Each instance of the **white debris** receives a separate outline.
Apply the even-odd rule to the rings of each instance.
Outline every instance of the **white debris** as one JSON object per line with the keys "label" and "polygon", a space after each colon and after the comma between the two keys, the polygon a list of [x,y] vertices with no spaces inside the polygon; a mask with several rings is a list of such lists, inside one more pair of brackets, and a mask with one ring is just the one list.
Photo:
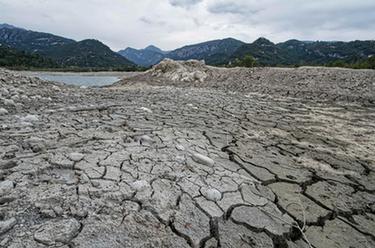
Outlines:
{"label": "white debris", "polygon": [[219,201],[221,198],[222,197],[221,192],[216,189],[212,188],[203,188],[201,191],[202,195],[207,199],[213,201]]}
{"label": "white debris", "polygon": [[198,153],[194,153],[192,156],[192,158],[195,162],[205,165],[209,166],[213,166],[215,161],[210,158],[204,155]]}
{"label": "white debris", "polygon": [[186,150],[184,149],[186,148],[182,145],[178,144],[175,146],[177,150],[182,151]]}
{"label": "white debris", "polygon": [[153,139],[150,137],[146,135],[142,135],[139,139],[141,144],[151,144],[153,143]]}
{"label": "white debris", "polygon": [[14,182],[12,181],[7,180],[5,181],[0,182],[0,196],[2,196],[8,194],[14,187]]}
{"label": "white debris", "polygon": [[2,108],[0,108],[0,116],[5,115],[9,113],[6,109]]}
{"label": "white debris", "polygon": [[0,221],[0,235],[4,233],[5,233],[11,229],[17,224],[17,220],[13,217],[9,219],[4,221]]}
{"label": "white debris", "polygon": [[39,119],[37,115],[32,115],[28,114],[28,115],[19,119],[23,122],[35,122],[39,121]]}
{"label": "white debris", "polygon": [[68,156],[69,159],[75,162],[79,162],[80,161],[84,158],[84,154],[73,152],[75,153],[70,153]]}
{"label": "white debris", "polygon": [[13,100],[9,99],[4,99],[3,101],[5,105],[13,105],[14,107],[15,103]]}
{"label": "white debris", "polygon": [[139,180],[134,182],[131,184],[131,187],[137,191],[141,191],[149,187],[150,187],[150,185],[147,181],[143,180]]}
{"label": "white debris", "polygon": [[57,221],[53,220],[45,223],[34,233],[34,239],[38,242],[48,246],[56,245],[57,242],[64,243],[69,243],[79,232],[81,225],[76,219],[72,218],[73,219],[68,219]]}
{"label": "white debris", "polygon": [[150,113],[154,113],[153,112],[151,109],[144,107],[139,108],[143,111]]}

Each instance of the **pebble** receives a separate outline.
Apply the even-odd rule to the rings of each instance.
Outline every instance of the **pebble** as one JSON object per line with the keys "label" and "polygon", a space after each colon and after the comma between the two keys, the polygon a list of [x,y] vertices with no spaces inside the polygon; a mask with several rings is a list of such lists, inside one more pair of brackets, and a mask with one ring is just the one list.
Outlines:
{"label": "pebble", "polygon": [[14,107],[15,103],[13,100],[9,99],[4,99],[4,104],[7,105],[13,105]]}
{"label": "pebble", "polygon": [[13,217],[9,219],[4,221],[0,221],[0,235],[5,233],[12,229],[17,223],[17,220]]}
{"label": "pebble", "polygon": [[9,193],[14,187],[14,182],[12,181],[7,180],[5,181],[0,182],[0,196],[4,196],[4,195]]}
{"label": "pebble", "polygon": [[147,188],[148,187],[150,187],[150,185],[147,181],[143,180],[140,180],[136,181],[131,184],[132,188],[138,191],[141,191]]}
{"label": "pebble", "polygon": [[73,219],[66,219],[58,221],[53,220],[42,224],[40,228],[34,233],[34,239],[38,242],[49,246],[56,245],[56,242],[63,243],[69,243],[79,232],[81,225],[76,219],[72,218]]}
{"label": "pebble", "polygon": [[153,139],[150,137],[146,135],[142,135],[139,139],[141,144],[149,144],[153,143]]}
{"label": "pebble", "polygon": [[179,144],[177,146],[176,144],[176,149],[179,151],[184,151],[185,150],[184,146],[183,146]]}
{"label": "pebble", "polygon": [[221,192],[216,189],[212,188],[204,188],[200,191],[202,191],[202,195],[207,199],[213,201],[219,201],[221,198],[222,197]]}
{"label": "pebble", "polygon": [[39,118],[35,115],[31,115],[30,114],[26,115],[27,116],[21,118],[21,121],[24,122],[35,122],[39,121]]}
{"label": "pebble", "polygon": [[5,115],[9,113],[5,108],[0,108],[0,116]]}
{"label": "pebble", "polygon": [[215,161],[210,158],[204,155],[198,153],[194,153],[192,156],[192,158],[195,162],[205,165],[209,166],[213,166]]}
{"label": "pebble", "polygon": [[153,113],[153,111],[151,109],[144,107],[139,108],[144,111],[149,113]]}
{"label": "pebble", "polygon": [[73,152],[75,153],[70,153],[68,156],[69,159],[75,162],[79,162],[80,161],[84,158],[84,154],[78,153]]}

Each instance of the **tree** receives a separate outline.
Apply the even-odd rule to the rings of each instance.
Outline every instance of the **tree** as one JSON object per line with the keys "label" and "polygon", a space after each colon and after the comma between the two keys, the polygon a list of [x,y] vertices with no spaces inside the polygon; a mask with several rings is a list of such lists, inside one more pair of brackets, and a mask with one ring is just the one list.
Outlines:
{"label": "tree", "polygon": [[252,55],[248,54],[246,55],[245,55],[243,59],[241,61],[241,66],[246,67],[254,67],[256,63],[256,61]]}
{"label": "tree", "polygon": [[256,61],[254,57],[252,55],[248,54],[241,59],[237,58],[232,62],[231,66],[248,67],[254,67],[256,65]]}

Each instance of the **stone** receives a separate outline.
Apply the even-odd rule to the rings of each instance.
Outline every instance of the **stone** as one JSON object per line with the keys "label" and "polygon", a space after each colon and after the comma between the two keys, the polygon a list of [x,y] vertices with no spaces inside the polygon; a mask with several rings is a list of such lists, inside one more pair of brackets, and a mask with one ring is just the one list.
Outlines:
{"label": "stone", "polygon": [[7,115],[9,112],[4,108],[0,108],[0,116]]}
{"label": "stone", "polygon": [[221,192],[216,189],[212,188],[202,188],[201,191],[202,195],[208,200],[213,201],[219,201],[221,198],[222,197]]}
{"label": "stone", "polygon": [[7,220],[1,221],[0,222],[0,235],[1,235],[7,232],[13,228],[17,223],[17,219],[13,217]]}
{"label": "stone", "polygon": [[19,119],[23,122],[29,122],[33,123],[34,122],[38,122],[39,120],[38,116],[37,115],[33,115],[29,114]]}
{"label": "stone", "polygon": [[84,154],[75,152],[73,153],[71,153],[68,155],[69,159],[75,162],[79,162],[80,161],[84,158]]}
{"label": "stone", "polygon": [[13,181],[5,180],[7,181],[4,181],[0,182],[0,196],[4,196],[8,194],[12,191],[15,186]]}
{"label": "stone", "polygon": [[144,107],[139,108],[143,111],[144,111],[148,113],[153,113],[153,111],[151,109]]}
{"label": "stone", "polygon": [[139,139],[140,143],[143,144],[147,144],[149,145],[153,143],[154,142],[152,138],[146,135],[142,135]]}
{"label": "stone", "polygon": [[77,236],[82,225],[75,219],[64,219],[60,220],[52,220],[45,223],[41,225],[39,229],[34,233],[34,239],[38,242],[48,246],[55,245],[59,243],[67,244],[76,236]]}
{"label": "stone", "polygon": [[186,148],[182,145],[178,144],[177,143],[176,148],[178,151],[184,151],[185,149]]}
{"label": "stone", "polygon": [[192,159],[197,163],[198,163],[208,166],[212,167],[214,164],[214,160],[204,155],[198,153],[194,153],[192,156]]}
{"label": "stone", "polygon": [[137,181],[136,181],[131,184],[132,188],[138,191],[141,191],[149,187],[150,187],[150,185],[147,181],[143,180],[139,180]]}

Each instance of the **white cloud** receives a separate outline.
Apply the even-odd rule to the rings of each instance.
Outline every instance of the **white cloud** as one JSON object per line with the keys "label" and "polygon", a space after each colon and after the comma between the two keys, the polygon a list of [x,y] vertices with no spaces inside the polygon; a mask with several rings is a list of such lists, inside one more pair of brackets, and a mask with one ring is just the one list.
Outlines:
{"label": "white cloud", "polygon": [[78,40],[89,38],[96,38],[109,45],[112,49],[117,50],[130,46],[139,48],[152,44],[159,46],[164,49],[173,49],[180,46],[212,39],[233,37],[250,43],[261,35],[276,42],[294,38],[305,40],[337,40],[374,39],[375,21],[375,1],[371,0],[292,0],[288,1],[276,0],[142,0],[135,1],[124,0],[0,0],[0,23],[4,22],[29,29],[53,33]]}

